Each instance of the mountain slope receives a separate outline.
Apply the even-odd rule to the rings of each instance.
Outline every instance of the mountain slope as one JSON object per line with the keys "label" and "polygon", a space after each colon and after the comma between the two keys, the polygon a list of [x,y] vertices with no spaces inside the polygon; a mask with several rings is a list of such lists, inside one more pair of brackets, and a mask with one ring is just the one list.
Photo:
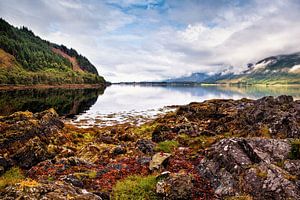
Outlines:
{"label": "mountain slope", "polygon": [[293,54],[273,56],[264,59],[259,61],[255,64],[249,64],[248,69],[243,72],[239,74],[235,74],[227,70],[221,73],[210,75],[203,73],[193,73],[192,75],[188,76],[171,79],[168,79],[167,82],[184,82],[205,83],[240,84],[300,84],[300,53],[293,53]]}
{"label": "mountain slope", "polygon": [[259,61],[255,64],[250,64],[247,70],[240,74],[230,78],[220,79],[216,82],[223,83],[234,83],[257,84],[300,84],[300,53],[293,53],[293,54],[273,56],[264,59]]}
{"label": "mountain slope", "polygon": [[105,82],[104,78],[98,75],[96,68],[83,56],[79,54],[73,49],[69,49],[62,45],[53,44],[34,35],[34,33],[25,27],[19,29],[12,26],[4,20],[0,18],[0,84],[21,84],[23,85],[38,84],[104,84]]}

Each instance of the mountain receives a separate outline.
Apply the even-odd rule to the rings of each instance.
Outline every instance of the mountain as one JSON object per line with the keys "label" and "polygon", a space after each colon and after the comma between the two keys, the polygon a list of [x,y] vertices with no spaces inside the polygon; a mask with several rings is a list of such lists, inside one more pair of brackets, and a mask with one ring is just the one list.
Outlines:
{"label": "mountain", "polygon": [[257,84],[300,84],[300,53],[294,53],[292,54],[284,55],[280,55],[269,57],[259,61],[255,64],[249,64],[247,70],[242,73],[230,78],[220,79],[216,82],[223,83],[234,83]]}
{"label": "mountain", "polygon": [[42,39],[34,34],[32,31],[25,27],[18,28],[14,27],[4,20],[5,19],[0,18],[0,84],[26,85],[41,84],[49,84],[53,85],[60,84],[104,84],[105,82],[104,78],[98,75],[96,67],[85,57],[77,53],[77,51],[73,49],[69,49],[63,45],[58,45]]}
{"label": "mountain", "polygon": [[164,82],[170,82],[168,83],[175,82],[202,82],[211,76],[207,75],[209,74],[203,73],[193,73],[189,76],[185,76],[177,78],[165,80]]}
{"label": "mountain", "polygon": [[185,76],[177,78],[169,79],[162,82],[173,83],[190,83],[188,82],[195,83],[215,83],[220,80],[227,79],[234,77],[234,74],[229,72],[225,73],[224,72],[220,73],[213,74],[201,73],[193,73],[189,76]]}
{"label": "mountain", "polygon": [[179,77],[181,78],[168,79],[167,82],[185,82],[208,83],[236,84],[300,84],[300,53],[292,53],[294,54],[272,56],[261,60],[254,64],[248,64],[248,69],[239,74],[235,74],[228,70],[218,73],[211,75],[204,73],[194,73],[189,76]]}

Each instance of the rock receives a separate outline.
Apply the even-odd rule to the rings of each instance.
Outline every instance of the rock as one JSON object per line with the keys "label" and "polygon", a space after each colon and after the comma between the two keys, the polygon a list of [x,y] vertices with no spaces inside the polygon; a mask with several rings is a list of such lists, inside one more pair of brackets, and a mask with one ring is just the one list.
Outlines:
{"label": "rock", "polygon": [[300,177],[300,160],[286,160],[283,164],[283,168],[291,174],[295,176]]}
{"label": "rock", "polygon": [[7,160],[11,160],[13,164],[21,167],[27,169],[40,162],[47,159],[52,158],[61,151],[61,145],[67,141],[65,137],[61,132],[61,131],[64,126],[63,122],[60,120],[58,114],[52,109],[34,114],[30,112],[17,112],[9,116],[3,117],[0,118],[0,128],[1,132],[0,139],[0,156],[4,157]]}
{"label": "rock", "polygon": [[8,169],[12,166],[11,161],[8,160],[0,156],[0,175],[1,175]]}
{"label": "rock", "polygon": [[164,153],[160,152],[161,153],[157,153],[153,156],[151,162],[150,160],[149,168],[150,170],[159,169],[167,160],[167,159],[172,155],[168,153]]}
{"label": "rock", "polygon": [[102,198],[98,196],[83,189],[80,189],[69,184],[65,182],[55,181],[57,182],[45,183],[41,183],[35,186],[25,186],[21,187],[17,185],[8,186],[4,190],[0,192],[1,199],[6,200],[18,199],[31,200],[37,200],[42,199],[49,200],[54,199],[61,200],[70,199],[79,200],[83,199],[96,200],[101,200]]}
{"label": "rock", "polygon": [[256,100],[240,99],[242,100],[224,100],[216,99],[205,101],[201,103],[191,103],[185,106],[180,106],[175,115],[166,115],[163,119],[159,119],[159,124],[153,132],[152,135],[152,141],[157,142],[168,140],[173,140],[178,134],[185,134],[194,137],[203,135],[210,136],[227,133],[234,135],[245,136],[259,136],[277,138],[300,138],[300,126],[298,122],[300,121],[300,101],[293,101],[293,97],[284,95],[276,98],[272,97],[266,97]]}
{"label": "rock", "polygon": [[82,181],[75,176],[73,175],[68,175],[64,178],[63,179],[64,181],[69,183],[76,187],[83,188],[84,185]]}
{"label": "rock", "polygon": [[160,124],[161,125],[157,125],[152,134],[152,141],[157,143],[160,142],[167,140],[173,140],[176,135],[176,133],[173,133],[171,129],[171,128],[168,127],[168,126]]}
{"label": "rock", "polygon": [[191,176],[190,176],[186,174],[171,174],[164,178],[163,178],[157,182],[156,189],[156,193],[160,196],[165,199],[176,200],[178,199],[183,200],[187,200],[192,199],[192,195],[193,185]]}
{"label": "rock", "polygon": [[155,144],[150,140],[145,139],[141,139],[137,141],[136,144],[137,148],[141,151],[146,154],[150,154],[154,153],[154,148]]}
{"label": "rock", "polygon": [[89,162],[96,162],[101,154],[101,150],[95,145],[92,143],[87,144],[85,147],[84,147],[77,153],[77,157],[78,157],[85,160]]}
{"label": "rock", "polygon": [[[227,196],[234,196],[240,194],[249,194],[255,199],[300,199],[300,192],[299,187],[296,183],[300,179],[288,170],[297,172],[296,166],[288,161],[284,161],[289,158],[289,153],[291,149],[290,140],[269,139],[255,138],[250,139],[234,138],[230,139],[223,139],[212,146],[208,151],[206,157],[200,162],[198,167],[200,175],[208,180],[209,180],[215,191],[215,193],[219,198],[223,198]],[[284,162],[284,164],[278,164]]]}
{"label": "rock", "polygon": [[121,146],[118,146],[113,149],[112,153],[114,156],[122,154],[125,154],[127,152],[126,148],[125,148]]}

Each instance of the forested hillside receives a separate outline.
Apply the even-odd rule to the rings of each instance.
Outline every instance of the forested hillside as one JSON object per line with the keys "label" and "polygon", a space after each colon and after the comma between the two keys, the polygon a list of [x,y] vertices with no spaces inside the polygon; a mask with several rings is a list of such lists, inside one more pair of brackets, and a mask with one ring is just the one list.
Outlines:
{"label": "forested hillside", "polygon": [[73,49],[69,49],[62,45],[57,45],[41,39],[26,27],[16,28],[12,26],[4,20],[0,18],[0,84],[19,84],[23,85],[40,84],[104,84],[105,82],[104,78],[98,75],[96,68],[91,64],[87,58],[79,54]]}

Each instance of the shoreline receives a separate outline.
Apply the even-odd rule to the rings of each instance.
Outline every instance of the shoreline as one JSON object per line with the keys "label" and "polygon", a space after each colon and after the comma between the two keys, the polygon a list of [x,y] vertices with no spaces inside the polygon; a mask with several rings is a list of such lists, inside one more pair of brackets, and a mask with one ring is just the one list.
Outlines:
{"label": "shoreline", "polygon": [[70,84],[54,85],[38,84],[36,85],[0,85],[0,91],[3,90],[18,90],[37,89],[48,89],[52,88],[63,89],[90,89],[105,88],[109,85],[97,84]]}

